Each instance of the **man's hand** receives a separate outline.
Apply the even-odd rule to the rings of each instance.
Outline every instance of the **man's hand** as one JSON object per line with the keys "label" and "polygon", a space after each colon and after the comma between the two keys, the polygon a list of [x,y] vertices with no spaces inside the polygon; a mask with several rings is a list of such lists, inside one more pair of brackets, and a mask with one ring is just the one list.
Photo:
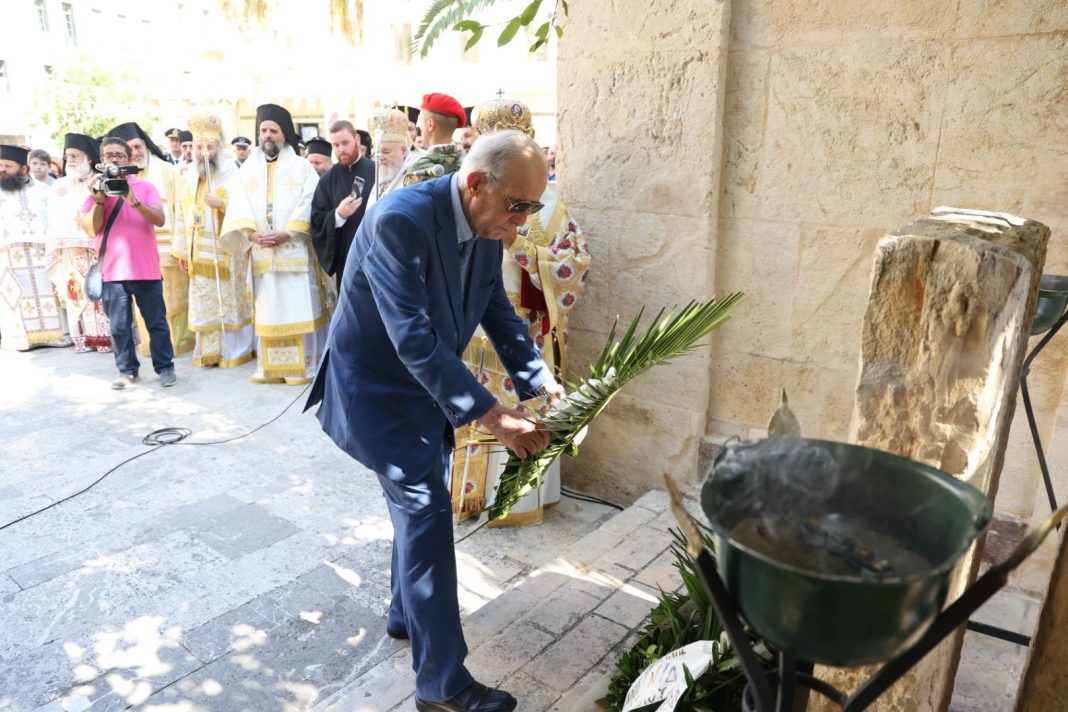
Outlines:
{"label": "man's hand", "polygon": [[286,243],[291,239],[290,235],[283,231],[262,233],[258,232],[251,233],[248,239],[258,245],[265,247],[276,247]]}
{"label": "man's hand", "polygon": [[178,262],[180,269],[184,272],[189,272],[189,265],[188,261],[182,258],[178,258]]}
{"label": "man's hand", "polygon": [[503,445],[521,459],[543,450],[549,443],[549,432],[539,429],[534,415],[509,409],[498,403],[478,421]]}
{"label": "man's hand", "polygon": [[205,202],[211,209],[220,210],[225,207],[225,202],[216,195],[209,193],[205,195]]}
{"label": "man's hand", "polygon": [[339,217],[346,219],[355,213],[363,203],[363,197],[354,197],[350,194],[339,203],[336,210]]}

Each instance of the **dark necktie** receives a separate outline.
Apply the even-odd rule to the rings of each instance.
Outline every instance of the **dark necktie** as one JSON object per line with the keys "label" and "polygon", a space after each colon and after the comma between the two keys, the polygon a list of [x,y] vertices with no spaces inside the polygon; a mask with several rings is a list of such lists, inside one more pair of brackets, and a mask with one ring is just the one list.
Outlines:
{"label": "dark necktie", "polygon": [[464,299],[466,294],[466,287],[469,275],[469,271],[470,259],[473,252],[473,248],[476,238],[472,238],[459,243],[459,259],[461,290],[461,298]]}

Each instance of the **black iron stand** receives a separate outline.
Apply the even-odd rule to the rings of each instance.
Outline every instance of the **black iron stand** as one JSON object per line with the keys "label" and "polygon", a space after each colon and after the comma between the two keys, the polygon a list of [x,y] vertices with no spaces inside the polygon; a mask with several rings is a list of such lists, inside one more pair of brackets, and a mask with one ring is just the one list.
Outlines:
{"label": "black iron stand", "polygon": [[[1051,511],[1056,511],[1058,506],[1033,407],[1027,382],[1032,362],[1068,320],[1067,310],[1050,329],[1024,360],[1021,371],[1020,389],[1027,418]],[[970,631],[1026,647],[1030,645],[1032,637],[999,627],[968,620],[967,627]]]}
{"label": "black iron stand", "polygon": [[1026,357],[1021,370],[1021,394],[1023,398],[1024,405],[1047,495],[1052,511],[1057,511],[1057,502],[1042,444],[1031,400],[1027,382],[1031,364],[1040,352],[1058,332],[1068,319],[1068,311],[1066,311],[1046,334],[1032,351]]}
{"label": "black iron stand", "polygon": [[1006,583],[1011,567],[999,565],[991,568],[935,619],[919,641],[887,662],[850,697],[813,675],[813,664],[785,651],[779,652],[777,670],[767,671],[753,649],[738,610],[717,570],[715,559],[706,548],[695,558],[695,567],[724,629],[739,658],[740,665],[748,681],[743,697],[742,712],[803,712],[807,706],[807,691],[813,691],[831,700],[844,712],[860,712],[868,707],[938,644],[962,624]]}

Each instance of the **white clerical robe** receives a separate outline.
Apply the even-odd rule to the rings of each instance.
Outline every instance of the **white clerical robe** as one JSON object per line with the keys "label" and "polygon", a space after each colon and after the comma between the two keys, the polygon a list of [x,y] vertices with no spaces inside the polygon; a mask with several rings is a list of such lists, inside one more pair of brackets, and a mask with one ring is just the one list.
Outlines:
{"label": "white clerical robe", "polygon": [[[251,315],[248,250],[244,249],[227,250],[217,238],[225,220],[226,204],[236,189],[238,169],[230,160],[220,160],[218,169],[206,178],[201,177],[192,164],[179,177],[171,258],[185,262],[188,267],[189,281],[188,324],[197,337],[192,359],[194,365],[232,367],[251,360],[255,346]],[[209,193],[224,201],[223,209],[210,209],[204,200]]]}
{"label": "white clerical robe", "polygon": [[46,269],[60,302],[65,309],[67,324],[77,352],[82,353],[95,349],[102,352],[111,352],[110,326],[102,302],[91,302],[84,295],[84,278],[98,258],[94,239],[85,232],[81,224],[82,208],[90,193],[88,185],[91,174],[83,179],[70,175],[56,180],[49,189],[47,202]]}
{"label": "white clerical robe", "polygon": [[[332,280],[328,280],[320,268],[311,241],[310,211],[318,176],[308,160],[296,155],[291,147],[285,146],[274,161],[268,161],[260,148],[255,149],[239,170],[236,188],[229,201],[222,231],[224,248],[231,252],[242,248],[250,253],[253,279],[254,327],[257,340],[257,368],[252,380],[256,382],[284,382],[295,385],[310,382],[315,375],[326,339],[326,330],[335,297]],[[276,247],[265,247],[249,242],[248,237],[254,232],[264,233],[284,230],[291,240]]]}
{"label": "white clerical robe", "polygon": [[0,190],[0,347],[9,350],[27,350],[39,346],[68,346],[72,344],[67,332],[65,315],[46,272],[47,186],[31,180],[26,186],[16,191]]}

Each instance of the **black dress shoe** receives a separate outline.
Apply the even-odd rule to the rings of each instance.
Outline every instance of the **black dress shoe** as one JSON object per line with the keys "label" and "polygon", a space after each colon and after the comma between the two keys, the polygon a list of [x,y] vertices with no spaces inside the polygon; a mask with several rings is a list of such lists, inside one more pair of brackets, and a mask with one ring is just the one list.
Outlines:
{"label": "black dress shoe", "polygon": [[409,633],[403,628],[391,628],[387,625],[386,629],[387,635],[392,638],[398,640],[405,640],[409,639]]}
{"label": "black dress shoe", "polygon": [[516,709],[517,703],[516,699],[507,692],[488,687],[477,682],[473,682],[470,686],[454,697],[445,701],[427,701],[416,698],[416,709],[420,712],[511,712]]}

